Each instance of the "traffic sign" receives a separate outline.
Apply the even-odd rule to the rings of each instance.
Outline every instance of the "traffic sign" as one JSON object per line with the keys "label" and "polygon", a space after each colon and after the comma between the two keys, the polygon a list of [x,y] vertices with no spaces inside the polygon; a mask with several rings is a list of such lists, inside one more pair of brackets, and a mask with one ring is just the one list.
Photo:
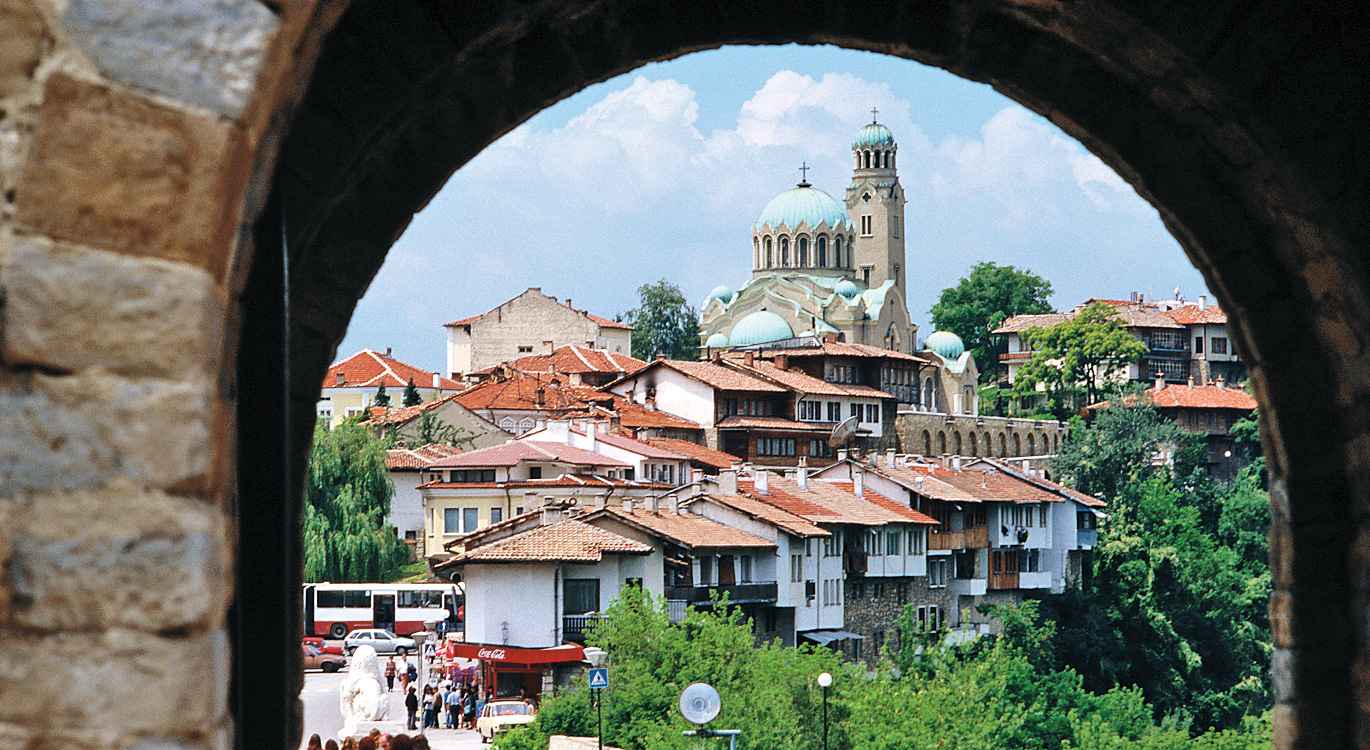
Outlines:
{"label": "traffic sign", "polygon": [[590,668],[588,675],[588,682],[589,688],[594,690],[605,689],[609,686],[608,673],[608,668]]}

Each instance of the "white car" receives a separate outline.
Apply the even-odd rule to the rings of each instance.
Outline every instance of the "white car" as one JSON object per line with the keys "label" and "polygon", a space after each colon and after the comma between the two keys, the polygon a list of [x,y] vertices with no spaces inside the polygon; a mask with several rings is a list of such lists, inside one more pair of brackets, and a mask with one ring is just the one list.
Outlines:
{"label": "white car", "polygon": [[477,729],[483,742],[491,742],[498,733],[516,726],[528,724],[534,721],[536,713],[532,706],[526,702],[517,700],[503,700],[489,703],[484,706],[477,720]]}
{"label": "white car", "polygon": [[343,643],[344,652],[351,656],[360,645],[371,645],[378,654],[394,654],[398,656],[404,656],[415,651],[416,645],[413,639],[405,637],[400,637],[386,630],[380,629],[363,629],[353,631],[346,636]]}

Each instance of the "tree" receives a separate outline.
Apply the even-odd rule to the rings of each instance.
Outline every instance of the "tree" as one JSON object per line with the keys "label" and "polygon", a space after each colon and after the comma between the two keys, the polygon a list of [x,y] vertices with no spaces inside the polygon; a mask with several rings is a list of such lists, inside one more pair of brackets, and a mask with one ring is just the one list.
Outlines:
{"label": "tree", "polygon": [[390,396],[387,394],[385,384],[381,383],[378,387],[377,391],[373,399],[373,406],[388,407],[390,403]]}
{"label": "tree", "polygon": [[458,447],[473,448],[475,437],[460,426],[450,424],[440,420],[432,410],[425,410],[420,414],[416,427],[416,445],[421,446],[436,443]]}
{"label": "tree", "polygon": [[402,401],[403,406],[408,407],[415,406],[421,403],[422,399],[418,391],[412,378],[410,378],[404,391]]}
{"label": "tree", "polygon": [[1104,391],[1115,390],[1119,372],[1146,353],[1148,347],[1128,331],[1113,308],[1103,303],[1092,303],[1067,320],[1051,326],[1027,329],[1022,335],[1027,347],[1034,355],[1018,369],[1013,389],[1018,398],[1029,398],[1044,393],[1051,410],[1061,418],[1067,415],[1074,400],[1083,394],[1086,404],[1096,403]]}
{"label": "tree", "polygon": [[633,356],[645,360],[653,359],[658,353],[674,359],[696,359],[699,340],[697,311],[689,305],[680,289],[663,278],[654,284],[644,284],[638,288],[640,302],[638,307],[624,314],[625,321],[633,325],[631,344]]}
{"label": "tree", "polygon": [[383,443],[363,427],[348,421],[331,430],[317,424],[310,456],[303,526],[305,577],[307,581],[384,581],[395,577],[408,558],[408,548],[397,536],[395,528],[384,523],[394,493],[386,468]]}
{"label": "tree", "polygon": [[931,309],[932,322],[935,329],[956,333],[972,353],[984,381],[991,383],[999,366],[998,357],[1006,344],[989,333],[1013,315],[1048,313],[1052,311],[1049,300],[1052,293],[1051,283],[1029,271],[990,262],[981,262],[973,266],[968,276],[962,278],[956,286],[944,289]]}

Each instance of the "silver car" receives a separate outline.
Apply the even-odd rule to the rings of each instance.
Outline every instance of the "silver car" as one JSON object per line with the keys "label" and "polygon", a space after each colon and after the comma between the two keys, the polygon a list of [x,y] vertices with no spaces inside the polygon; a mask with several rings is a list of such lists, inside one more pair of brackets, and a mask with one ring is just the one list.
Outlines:
{"label": "silver car", "polygon": [[353,631],[346,636],[343,645],[344,651],[348,656],[352,655],[359,646],[366,645],[372,646],[378,654],[394,654],[400,656],[404,656],[415,651],[417,645],[413,639],[405,637],[399,637],[387,630],[379,629],[364,629]]}

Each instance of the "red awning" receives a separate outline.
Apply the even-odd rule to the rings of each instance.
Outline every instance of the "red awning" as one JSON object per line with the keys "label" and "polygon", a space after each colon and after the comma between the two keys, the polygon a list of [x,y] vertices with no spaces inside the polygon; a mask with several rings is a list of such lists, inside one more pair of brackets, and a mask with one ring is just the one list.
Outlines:
{"label": "red awning", "polygon": [[448,655],[470,659],[477,659],[494,664],[517,664],[522,665],[568,663],[577,663],[584,660],[584,647],[573,644],[544,648],[525,648],[490,644],[468,643],[448,643],[447,647]]}

